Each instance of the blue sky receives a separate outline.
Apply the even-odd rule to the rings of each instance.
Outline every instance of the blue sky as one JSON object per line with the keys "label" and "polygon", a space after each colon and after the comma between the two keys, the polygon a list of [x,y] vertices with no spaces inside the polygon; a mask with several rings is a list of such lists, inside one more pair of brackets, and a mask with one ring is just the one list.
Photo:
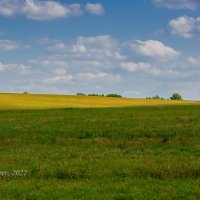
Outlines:
{"label": "blue sky", "polygon": [[74,94],[78,92],[93,93],[119,93],[127,97],[141,97],[152,96],[157,94],[166,98],[176,91],[186,99],[200,99],[200,14],[200,0],[89,0],[48,0],[0,0],[0,92],[20,92],[27,91],[31,93],[43,93]]}

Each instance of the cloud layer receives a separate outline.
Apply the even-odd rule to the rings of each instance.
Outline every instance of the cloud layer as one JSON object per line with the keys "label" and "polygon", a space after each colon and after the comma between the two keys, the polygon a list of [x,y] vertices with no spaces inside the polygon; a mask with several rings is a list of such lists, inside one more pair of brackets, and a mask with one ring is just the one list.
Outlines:
{"label": "cloud layer", "polygon": [[[43,56],[39,59],[29,60],[20,64],[13,64],[2,62],[0,64],[0,75],[2,79],[9,79],[11,85],[17,85],[18,88],[15,87],[15,91],[20,90],[43,92],[66,93],[66,92],[75,93],[79,91],[87,92],[104,93],[115,92],[115,89],[118,88],[117,92],[127,95],[128,94],[149,95],[145,88],[151,88],[152,81],[157,83],[161,82],[166,86],[169,82],[173,82],[177,84],[180,82],[197,80],[199,70],[198,65],[200,62],[200,58],[190,57],[183,55],[171,47],[159,41],[153,40],[148,40],[144,41],[138,40],[130,42],[130,40],[121,42],[109,35],[98,35],[89,37],[79,36],[72,42],[67,43],[62,41],[48,39],[45,44],[38,44],[46,47],[48,56]],[[130,86],[128,92],[124,89],[128,83],[129,87],[134,81],[134,86],[130,92]],[[136,89],[140,87],[140,92]],[[122,90],[118,89],[122,86]],[[141,55],[138,58],[137,54]]]}

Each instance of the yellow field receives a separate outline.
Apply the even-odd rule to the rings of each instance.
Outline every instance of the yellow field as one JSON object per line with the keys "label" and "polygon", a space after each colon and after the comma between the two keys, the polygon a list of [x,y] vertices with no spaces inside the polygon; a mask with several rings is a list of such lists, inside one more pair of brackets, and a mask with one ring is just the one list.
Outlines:
{"label": "yellow field", "polygon": [[11,94],[1,93],[0,96],[0,109],[43,109],[66,108],[80,108],[103,107],[117,107],[140,106],[162,105],[166,105],[199,104],[200,102],[194,101],[183,101],[161,100],[150,100],[142,99],[120,98],[97,97],[80,96],[66,95],[52,95],[30,94]]}

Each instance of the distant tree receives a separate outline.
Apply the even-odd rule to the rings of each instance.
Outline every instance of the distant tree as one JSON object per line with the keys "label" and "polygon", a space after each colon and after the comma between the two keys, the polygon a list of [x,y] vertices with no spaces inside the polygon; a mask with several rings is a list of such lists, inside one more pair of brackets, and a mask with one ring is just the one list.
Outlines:
{"label": "distant tree", "polygon": [[88,96],[101,96],[98,94],[88,94]]}
{"label": "distant tree", "polygon": [[113,97],[122,98],[122,96],[118,94],[107,94],[106,97]]}
{"label": "distant tree", "polygon": [[28,92],[23,92],[23,94],[28,94]]}
{"label": "distant tree", "polygon": [[160,96],[156,95],[157,96],[152,97],[153,99],[160,100],[161,99]]}
{"label": "distant tree", "polygon": [[102,96],[103,98],[104,94],[88,94],[88,96]]}
{"label": "distant tree", "polygon": [[172,100],[182,100],[182,98],[180,94],[176,93],[172,94],[173,95],[169,98]]}
{"label": "distant tree", "polygon": [[76,93],[77,96],[86,96],[86,94],[82,93]]}

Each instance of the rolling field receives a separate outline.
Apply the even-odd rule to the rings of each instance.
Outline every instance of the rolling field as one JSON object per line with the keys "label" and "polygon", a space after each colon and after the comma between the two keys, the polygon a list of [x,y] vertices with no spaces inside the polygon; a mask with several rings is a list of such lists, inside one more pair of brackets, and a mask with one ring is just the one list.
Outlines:
{"label": "rolling field", "polygon": [[5,109],[5,110],[9,109],[13,110],[14,109],[37,109],[35,110],[42,109],[46,109],[71,108],[82,108],[105,107],[120,107],[141,106],[164,105],[172,105],[195,104],[200,104],[200,102],[190,101],[183,101],[161,100],[150,100],[142,99],[120,98],[97,97],[80,96],[54,95],[45,95],[23,94],[6,94],[0,93],[0,110]]}
{"label": "rolling field", "polygon": [[200,105],[181,105],[176,106],[164,106],[113,108],[75,108],[44,110],[0,110],[0,199],[76,199],[167,199],[200,199]]}

